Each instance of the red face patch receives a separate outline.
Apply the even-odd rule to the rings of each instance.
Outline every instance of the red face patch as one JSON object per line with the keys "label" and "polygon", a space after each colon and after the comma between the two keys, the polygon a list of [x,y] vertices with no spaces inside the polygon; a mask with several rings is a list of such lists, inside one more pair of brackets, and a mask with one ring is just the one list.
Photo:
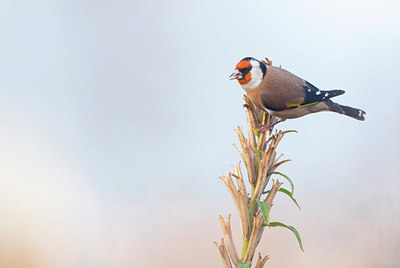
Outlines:
{"label": "red face patch", "polygon": [[251,63],[249,61],[245,60],[246,61],[241,61],[237,64],[235,68],[238,69],[243,69],[248,67],[252,67]]}
{"label": "red face patch", "polygon": [[[248,67],[252,67],[251,63],[248,61],[247,60],[243,60],[238,63],[235,68],[240,70]],[[248,84],[251,81],[252,75],[251,73],[248,73],[241,79],[237,81],[242,85]]]}
{"label": "red face patch", "polygon": [[238,80],[238,82],[242,85],[249,83],[251,80],[252,75],[251,73],[247,73],[244,77],[243,79]]}

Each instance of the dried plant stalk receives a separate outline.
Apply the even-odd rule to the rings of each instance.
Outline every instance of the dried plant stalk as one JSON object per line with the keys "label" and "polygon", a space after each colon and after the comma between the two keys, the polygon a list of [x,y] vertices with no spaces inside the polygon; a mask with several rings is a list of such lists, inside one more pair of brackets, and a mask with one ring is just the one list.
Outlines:
{"label": "dried plant stalk", "polygon": [[[246,193],[245,189],[239,190],[241,189],[237,189],[232,179],[231,173],[229,173],[228,176],[222,176],[221,178],[230,192],[235,204],[239,214],[242,230],[242,236],[245,240],[249,237],[250,231],[250,224],[248,216],[248,209],[247,205],[248,201],[247,194],[243,195],[242,192]],[[244,185],[244,183],[243,182],[238,185]],[[241,179],[242,181],[242,178],[238,178]]]}
{"label": "dried plant stalk", "polygon": [[243,133],[241,127],[238,127],[235,131],[239,140],[240,144],[242,148],[242,152],[235,144],[234,146],[236,147],[240,154],[245,164],[248,174],[248,179],[250,184],[253,185],[256,183],[255,165],[254,160],[254,156],[252,148],[250,142],[245,138]]}
{"label": "dried plant stalk", "polygon": [[226,247],[223,239],[221,239],[221,242],[219,246],[217,242],[214,242],[214,243],[217,247],[219,251],[221,257],[223,261],[224,265],[225,268],[232,268],[232,266],[228,253],[226,249]]}
{"label": "dried plant stalk", "polygon": [[278,179],[273,185],[265,200],[266,203],[270,206],[272,206],[272,202],[275,197],[277,192],[282,184]]}
{"label": "dried plant stalk", "polygon": [[224,236],[227,242],[227,248],[231,259],[234,265],[236,266],[239,260],[239,259],[232,237],[231,227],[230,223],[230,219],[231,215],[229,215],[226,222],[224,220],[221,215],[219,218],[224,234]]}
{"label": "dried plant stalk", "polygon": [[[261,124],[265,125],[272,124],[278,119],[260,110],[251,102],[249,98],[245,95],[244,97],[246,112],[248,138],[246,138],[241,127],[238,127],[235,131],[239,141],[240,148],[234,144],[240,154],[247,171],[248,181],[252,190],[247,191],[243,174],[241,170],[240,163],[233,167],[233,171],[224,176],[219,177],[225,184],[231,195],[239,215],[243,244],[242,253],[240,258],[233,241],[229,215],[225,222],[221,215],[219,219],[223,230],[225,240],[221,239],[220,245],[214,241],[218,248],[225,267],[231,267],[232,263],[236,267],[251,267],[246,265],[251,264],[265,227],[267,224],[261,211],[258,206],[258,202],[265,202],[268,207],[268,212],[272,205],[275,197],[282,184],[279,180],[274,181],[266,197],[262,198],[268,184],[272,175],[280,165],[290,160],[281,160],[277,155],[276,149],[285,134],[293,131],[277,131],[273,134],[271,130],[260,133],[258,132]],[[255,267],[262,268],[265,264],[269,257],[261,257],[260,252]],[[267,64],[271,63],[267,58]],[[233,178],[237,181],[235,185]]]}
{"label": "dried plant stalk", "polygon": [[269,258],[269,256],[268,255],[262,258],[261,254],[259,252],[258,257],[258,258],[255,268],[260,268],[264,267],[264,266],[266,262]]}
{"label": "dried plant stalk", "polygon": [[246,254],[244,258],[244,263],[246,263],[251,262],[254,256],[255,251],[261,238],[264,228],[262,225],[264,223],[264,219],[261,213],[259,212],[255,218],[253,222],[253,227]]}

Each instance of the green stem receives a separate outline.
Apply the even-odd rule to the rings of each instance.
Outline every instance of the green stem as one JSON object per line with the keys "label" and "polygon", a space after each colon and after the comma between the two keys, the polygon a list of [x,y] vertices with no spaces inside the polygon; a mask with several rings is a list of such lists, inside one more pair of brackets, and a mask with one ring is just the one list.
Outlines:
{"label": "green stem", "polygon": [[[250,230],[252,230],[253,221],[253,217],[256,203],[256,200],[253,199],[253,197],[255,189],[255,185],[252,185],[251,188],[251,197],[249,207],[249,214]],[[247,239],[244,239],[243,244],[242,255],[241,260],[244,260],[245,254],[246,256],[249,240],[249,238],[245,238]]]}
{"label": "green stem", "polygon": [[241,258],[242,262],[243,261],[246,255],[248,247],[249,239],[244,239],[243,244],[243,248]]}
{"label": "green stem", "polygon": [[255,199],[251,199],[250,201],[249,210],[249,217],[250,225],[250,229],[252,229],[253,223],[253,219],[255,212],[256,204],[257,204]]}
{"label": "green stem", "polygon": [[[251,192],[250,202],[249,207],[249,214],[250,228],[252,228],[254,213],[255,215],[256,204],[256,200],[252,198],[254,197],[255,185],[252,185]],[[255,172],[258,176],[258,173],[260,166],[261,152],[259,146],[259,138],[258,136],[257,143],[256,154],[258,157],[256,158],[255,165]]]}

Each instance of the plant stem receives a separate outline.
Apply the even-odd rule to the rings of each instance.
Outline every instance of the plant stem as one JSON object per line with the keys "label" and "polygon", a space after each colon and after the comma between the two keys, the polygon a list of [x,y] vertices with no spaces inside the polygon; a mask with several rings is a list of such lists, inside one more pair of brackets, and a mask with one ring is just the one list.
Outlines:
{"label": "plant stem", "polygon": [[[253,225],[253,221],[254,215],[256,211],[257,200],[253,198],[255,190],[255,185],[251,185],[251,192],[249,208],[248,210],[249,214],[250,230],[252,230]],[[258,171],[261,163],[259,162],[261,159],[260,136],[260,132],[259,134],[258,130],[254,130],[254,134],[255,134],[257,138],[256,147],[256,154],[255,169],[255,173],[258,174]],[[249,242],[249,238],[245,238],[243,241],[243,247],[242,251],[241,260],[243,261],[246,255],[248,247]],[[265,115],[265,113],[262,113],[260,117],[260,125],[263,120],[263,118]]]}
{"label": "plant stem", "polygon": [[243,261],[246,255],[248,247],[249,239],[247,238],[245,239],[244,239],[243,243],[243,247],[242,251],[241,260]]}
{"label": "plant stem", "polygon": [[[256,200],[253,199],[253,197],[255,189],[255,185],[251,185],[251,197],[249,207],[249,216],[250,226],[250,230],[252,229],[253,221],[253,217],[255,208]],[[248,238],[245,238],[243,242],[243,246],[241,259],[244,260],[245,254],[246,256],[249,240]]]}
{"label": "plant stem", "polygon": [[255,199],[251,199],[250,201],[249,208],[249,215],[250,225],[250,229],[252,229],[253,225],[253,220],[255,212],[256,207],[256,203],[257,204]]}

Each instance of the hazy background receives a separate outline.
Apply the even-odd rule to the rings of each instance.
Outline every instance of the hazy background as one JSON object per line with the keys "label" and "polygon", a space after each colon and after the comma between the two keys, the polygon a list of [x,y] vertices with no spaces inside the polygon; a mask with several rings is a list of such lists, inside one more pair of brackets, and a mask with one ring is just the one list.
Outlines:
{"label": "hazy background", "polygon": [[237,142],[233,129],[246,123],[242,101],[243,91],[237,82],[227,80],[237,62],[243,57],[270,58],[275,65],[280,65],[321,88],[342,88],[348,91],[335,101],[367,110],[366,121],[360,122],[334,113],[323,113],[285,122],[278,128],[298,130],[298,134],[287,135],[278,150],[293,161],[279,170],[289,175],[296,184],[295,195],[303,209],[299,211],[286,196],[278,196],[270,219],[293,225],[300,231],[306,252],[301,252],[293,234],[285,229],[275,228],[265,231],[259,251],[271,257],[266,267],[399,267],[400,232],[399,121],[400,3],[394,0],[368,1],[216,1],[66,1],[0,1],[0,267],[222,267],[214,242],[223,237],[217,216],[232,213],[237,248],[241,248],[238,220],[231,197],[218,177],[227,173],[241,159],[231,143]]}

